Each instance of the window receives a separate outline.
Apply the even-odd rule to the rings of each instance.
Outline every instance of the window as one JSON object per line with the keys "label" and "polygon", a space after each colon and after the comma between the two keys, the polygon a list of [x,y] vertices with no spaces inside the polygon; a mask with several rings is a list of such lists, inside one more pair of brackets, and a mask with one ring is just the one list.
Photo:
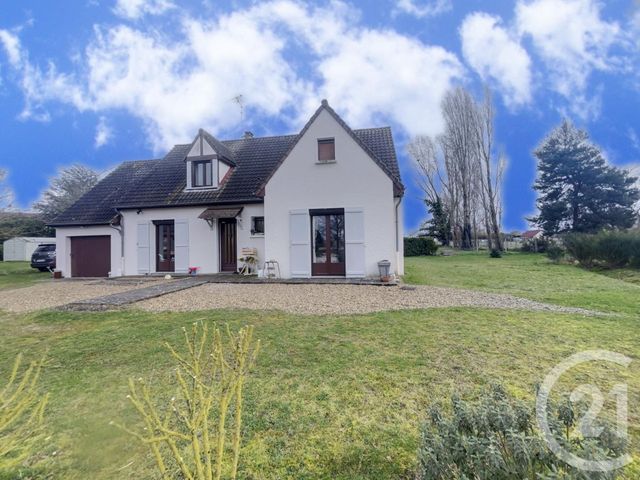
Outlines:
{"label": "window", "polygon": [[212,163],[210,160],[206,160],[202,161],[192,161],[192,187],[204,187],[213,186]]}
{"label": "window", "polygon": [[258,217],[252,217],[251,224],[251,234],[254,235],[264,235],[264,218],[265,217],[262,216]]}
{"label": "window", "polygon": [[328,139],[318,139],[318,162],[327,162],[335,160],[335,140],[332,138]]}

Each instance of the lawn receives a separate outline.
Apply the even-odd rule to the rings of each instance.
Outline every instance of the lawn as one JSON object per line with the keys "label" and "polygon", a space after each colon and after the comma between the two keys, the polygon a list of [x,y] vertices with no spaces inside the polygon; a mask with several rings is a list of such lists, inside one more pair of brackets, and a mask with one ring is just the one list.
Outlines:
{"label": "lawn", "polygon": [[[420,426],[430,404],[445,400],[454,392],[474,396],[493,381],[500,381],[519,397],[532,399],[534,386],[554,364],[573,353],[588,349],[609,349],[631,356],[635,361],[624,371],[607,365],[577,370],[574,378],[581,383],[594,383],[607,392],[616,382],[628,383],[631,431],[633,438],[640,436],[640,339],[637,315],[620,315],[603,317],[459,308],[455,309],[407,311],[355,316],[296,316],[273,312],[224,311],[170,314],[155,314],[137,311],[90,313],[43,312],[29,315],[0,314],[4,340],[0,345],[0,373],[5,376],[15,355],[22,351],[31,359],[47,352],[48,363],[42,386],[52,394],[47,420],[53,433],[40,467],[66,479],[124,479],[155,478],[145,447],[108,423],[113,420],[136,426],[138,421],[125,397],[127,377],[152,378],[157,393],[171,395],[171,363],[162,346],[163,340],[180,346],[181,328],[199,320],[227,323],[234,329],[247,324],[256,325],[255,336],[262,340],[262,350],[246,390],[244,437],[240,479],[412,479]],[[629,311],[638,294],[621,281],[596,274],[586,283],[608,290],[610,281],[620,285],[620,310],[600,299],[604,311]],[[439,258],[408,262],[410,275],[416,276],[417,265],[447,271]],[[508,262],[542,268],[544,258],[524,256],[522,260],[508,258]],[[482,258],[467,257],[471,273],[481,270]],[[462,273],[453,267],[447,275],[454,277]],[[446,257],[455,265],[462,258]],[[640,448],[635,440],[634,453],[637,458]],[[486,270],[495,266],[485,258]],[[626,476],[638,478],[638,469]],[[577,291],[571,301],[578,302]]]}
{"label": "lawn", "polygon": [[48,279],[52,275],[48,272],[41,272],[30,267],[29,262],[0,262],[0,289],[4,289],[15,288],[24,286],[28,286],[40,280]]}
{"label": "lawn", "polygon": [[539,301],[568,306],[586,308],[600,311],[636,315],[640,315],[640,272],[631,270],[590,271],[566,264],[553,264],[543,254],[509,253],[498,259],[492,259],[486,254],[464,253],[451,256],[417,257],[407,258],[405,262],[405,282],[411,283],[472,289],[511,294]]}

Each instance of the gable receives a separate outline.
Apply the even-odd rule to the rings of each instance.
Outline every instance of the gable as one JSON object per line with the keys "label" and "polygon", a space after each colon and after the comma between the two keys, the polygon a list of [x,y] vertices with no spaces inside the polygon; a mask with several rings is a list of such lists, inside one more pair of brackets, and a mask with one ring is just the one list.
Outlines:
{"label": "gable", "polygon": [[187,155],[187,158],[194,157],[198,157],[206,155],[215,155],[218,153],[216,151],[209,141],[203,135],[201,130],[194,140],[190,149]]}
{"label": "gable", "polygon": [[[390,128],[365,129],[356,131],[352,130],[333,109],[329,106],[327,101],[323,100],[321,105],[300,132],[288,152],[280,161],[276,167],[265,180],[257,194],[264,195],[266,186],[271,178],[296,148],[299,142],[309,134],[309,130],[319,121],[333,121],[333,128],[324,129],[324,134],[318,132],[316,140],[322,140],[322,138],[330,138],[335,133],[341,131],[349,136],[352,141],[365,153],[370,160],[390,178],[393,183],[394,196],[401,197],[404,193],[404,187],[401,181],[396,155]],[[384,160],[379,157],[380,152],[383,156]]]}

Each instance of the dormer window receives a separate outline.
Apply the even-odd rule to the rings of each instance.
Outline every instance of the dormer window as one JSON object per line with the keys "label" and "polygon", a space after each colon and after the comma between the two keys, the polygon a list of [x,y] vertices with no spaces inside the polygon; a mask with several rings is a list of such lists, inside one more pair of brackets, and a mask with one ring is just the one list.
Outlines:
{"label": "dormer window", "polygon": [[201,160],[197,161],[191,161],[192,169],[192,187],[198,188],[203,187],[209,187],[213,186],[213,171],[212,160]]}
{"label": "dormer window", "polygon": [[318,162],[326,163],[335,161],[335,138],[326,138],[324,139],[318,139]]}

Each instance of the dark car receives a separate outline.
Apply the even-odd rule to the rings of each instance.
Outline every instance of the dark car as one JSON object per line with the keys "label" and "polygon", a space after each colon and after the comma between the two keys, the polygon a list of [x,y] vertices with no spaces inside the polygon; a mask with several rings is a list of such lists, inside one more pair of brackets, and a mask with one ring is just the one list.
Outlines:
{"label": "dark car", "polygon": [[40,244],[33,253],[31,259],[31,267],[36,268],[41,271],[53,270],[56,266],[56,246],[54,242],[50,244]]}

